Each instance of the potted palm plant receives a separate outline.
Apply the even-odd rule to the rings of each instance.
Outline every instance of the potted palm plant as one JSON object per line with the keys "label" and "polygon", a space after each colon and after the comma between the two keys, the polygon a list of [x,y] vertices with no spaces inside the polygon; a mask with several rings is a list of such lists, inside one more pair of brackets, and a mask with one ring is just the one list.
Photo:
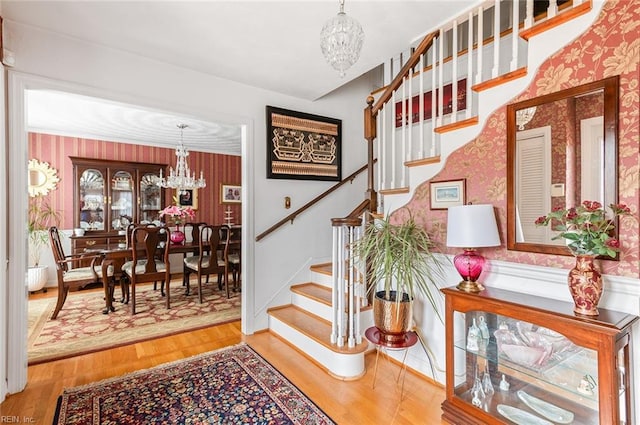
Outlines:
{"label": "potted palm plant", "polygon": [[43,288],[46,282],[47,276],[46,272],[47,266],[40,264],[41,250],[49,242],[48,231],[50,226],[58,225],[60,221],[60,213],[54,209],[50,205],[43,196],[30,197],[28,212],[28,240],[29,264],[27,279],[29,292],[34,292]]}
{"label": "potted palm plant", "polygon": [[391,222],[390,217],[373,221],[367,228],[362,237],[353,243],[352,250],[357,257],[367,260],[367,268],[370,276],[369,291],[376,291],[373,299],[374,323],[380,333],[381,340],[390,344],[402,341],[411,325],[413,302],[417,295],[421,295],[428,300],[437,316],[442,320],[436,297],[440,295],[438,283],[444,279],[444,263],[441,257],[434,255],[435,244],[423,226],[418,225],[411,216],[404,222],[395,224]]}

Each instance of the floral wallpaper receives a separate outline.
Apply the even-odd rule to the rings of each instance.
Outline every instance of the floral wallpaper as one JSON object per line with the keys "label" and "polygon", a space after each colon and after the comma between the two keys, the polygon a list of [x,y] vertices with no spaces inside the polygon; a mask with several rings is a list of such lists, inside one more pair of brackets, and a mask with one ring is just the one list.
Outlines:
{"label": "floral wallpaper", "polygon": [[[640,24],[640,8],[637,3],[624,0],[611,0],[604,5],[601,13],[590,29],[544,62],[528,88],[511,101],[516,102],[591,82],[615,75],[620,75],[619,134],[619,202],[627,204],[637,218],[640,201],[639,78],[640,39],[638,35]],[[513,262],[569,269],[576,263],[572,257],[513,251],[506,250],[506,106],[502,106],[491,115],[479,136],[449,156],[443,169],[432,181],[466,178],[467,201],[475,204],[490,203],[495,206],[502,243],[500,248],[487,248],[480,250],[487,258]],[[600,269],[607,274],[638,278],[640,273],[639,220],[627,217],[620,221],[621,252],[619,261],[600,260]],[[446,240],[446,211],[429,210],[429,180],[418,187],[411,201],[406,205],[418,222],[422,222],[442,245],[444,252],[458,253],[443,246]],[[403,220],[408,212],[400,209],[394,213],[394,219]]]}

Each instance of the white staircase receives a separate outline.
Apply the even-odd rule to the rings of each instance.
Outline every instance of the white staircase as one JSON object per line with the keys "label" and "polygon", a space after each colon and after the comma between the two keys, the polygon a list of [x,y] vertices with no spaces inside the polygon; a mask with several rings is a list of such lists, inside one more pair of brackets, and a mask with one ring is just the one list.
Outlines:
{"label": "white staircase", "polygon": [[[360,378],[365,372],[364,355],[369,348],[366,340],[352,348],[346,346],[340,347],[331,343],[330,336],[332,332],[331,318],[333,317],[331,263],[315,265],[311,267],[311,276],[314,281],[294,285],[290,288],[291,294],[291,304],[281,306],[269,309],[269,327],[270,331],[279,335],[316,362],[335,378],[347,380]],[[372,314],[365,310],[361,314],[366,322],[366,316]]]}
{"label": "white staircase", "polygon": [[[553,5],[544,20],[525,22],[525,29],[513,31],[498,43],[481,43],[481,48],[474,47],[470,61],[455,54],[449,62],[443,59],[443,39],[450,38],[455,43],[459,36],[457,31],[465,20],[482,23],[478,15],[484,16],[489,7],[504,7],[505,3],[519,4],[518,0],[492,0],[438,29],[434,44],[440,49],[429,53],[433,58],[429,64],[424,55],[406,70],[406,76],[394,77],[401,81],[374,115],[377,168],[378,211],[390,212],[406,204],[420,184],[432,178],[440,171],[449,155],[477,137],[491,114],[510,101],[530,84],[538,67],[551,55],[586,30],[597,17],[604,3],[588,0],[573,0],[565,10],[555,11]],[[332,303],[332,290],[331,263],[311,266],[312,281],[291,286],[291,304],[269,309],[269,328],[324,368],[331,375],[340,379],[356,379],[364,373],[364,354],[369,348],[366,338],[351,348],[346,345],[339,347],[331,341],[333,317],[345,317],[335,312]],[[442,112],[434,119],[396,126],[396,103],[403,104],[416,95],[433,89],[442,90],[445,85],[452,84],[454,93],[457,89],[454,81],[467,79],[466,88],[467,109],[457,112],[455,105],[450,113]],[[365,308],[359,313],[361,333],[372,324],[372,312]],[[505,46],[515,55],[497,60]],[[433,102],[433,110],[445,111],[444,105]],[[414,110],[401,110],[402,116],[411,116]],[[527,0],[525,8],[530,9],[533,0]],[[479,59],[489,52],[491,59]],[[423,105],[421,101],[419,116],[423,115]],[[378,100],[386,95],[377,93]],[[420,75],[420,81],[414,81],[416,75]]]}
{"label": "white staircase", "polygon": [[[478,15],[485,16],[484,27],[500,25],[486,20],[487,11],[499,4],[503,12],[518,2],[509,0],[496,1],[491,0],[435,31],[433,44],[391,94],[390,99],[377,113],[376,151],[377,163],[377,190],[382,196],[378,197],[378,212],[390,212],[407,203],[419,185],[435,176],[443,167],[449,155],[477,137],[493,112],[511,101],[531,83],[539,66],[554,53],[573,40],[579,34],[585,31],[597,17],[603,5],[601,1],[575,1],[562,9],[530,23],[525,28],[501,30],[502,34],[497,44],[491,37],[480,49],[474,39],[464,41],[465,22],[472,21],[476,32],[483,21]],[[401,120],[403,124],[396,128],[396,116],[423,115],[422,109],[416,111],[409,100],[420,92],[443,91],[450,84],[452,91],[465,94],[466,108],[458,111],[455,103],[447,105],[433,101],[432,110],[443,111],[433,119]],[[445,46],[454,42],[464,47],[470,44],[473,49],[456,54]],[[455,86],[459,81],[466,81],[465,85]],[[404,111],[395,106],[406,104]],[[385,64],[385,68],[393,68],[394,64]],[[511,20],[520,19],[515,14]]]}

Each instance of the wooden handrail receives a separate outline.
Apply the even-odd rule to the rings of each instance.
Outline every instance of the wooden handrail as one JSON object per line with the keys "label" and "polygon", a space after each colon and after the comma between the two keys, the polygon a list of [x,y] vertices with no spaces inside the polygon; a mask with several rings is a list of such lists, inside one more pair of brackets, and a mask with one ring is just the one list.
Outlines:
{"label": "wooden handrail", "polygon": [[256,238],[256,243],[289,221],[292,223],[297,216],[336,190],[347,182],[351,182],[362,172],[368,169],[368,164],[366,164],[330,188],[307,203],[272,226],[260,234]]}
{"label": "wooden handrail", "polygon": [[420,56],[426,52],[432,44],[439,31],[436,31],[426,35],[396,76],[375,104],[373,96],[368,96],[367,101],[367,106],[364,110],[364,137],[367,141],[368,161],[367,194],[367,198],[369,202],[369,211],[375,211],[377,204],[377,193],[374,188],[374,171],[373,167],[374,163],[373,142],[376,137],[377,113],[383,106],[387,102],[391,99],[393,92],[399,88],[403,82],[404,76],[408,74],[411,69],[417,65],[420,60]]}
{"label": "wooden handrail", "polygon": [[331,220],[333,226],[339,226],[343,225],[354,226],[360,226],[362,221],[361,217],[364,211],[368,210],[370,204],[368,198],[362,202],[349,214],[343,218],[334,218]]}
{"label": "wooden handrail", "polygon": [[421,55],[427,52],[434,39],[439,34],[439,30],[425,36],[421,42],[393,80],[387,87],[385,91],[373,106],[371,112],[374,116],[382,107],[391,98],[393,91],[397,90],[401,85],[405,76],[408,75],[410,69],[414,67],[418,64]]}

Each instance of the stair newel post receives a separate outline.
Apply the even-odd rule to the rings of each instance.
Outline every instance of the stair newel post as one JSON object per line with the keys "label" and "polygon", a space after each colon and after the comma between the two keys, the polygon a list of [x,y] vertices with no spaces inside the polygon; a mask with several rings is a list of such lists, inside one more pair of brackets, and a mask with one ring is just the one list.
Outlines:
{"label": "stair newel post", "polygon": [[332,263],[332,304],[333,308],[332,315],[332,328],[330,340],[332,344],[337,344],[338,340],[338,329],[337,325],[338,321],[338,312],[336,308],[338,301],[338,291],[336,279],[338,275],[339,251],[340,228],[334,225],[333,228]]}
{"label": "stair newel post", "polygon": [[374,188],[374,149],[373,144],[376,137],[377,123],[376,113],[373,110],[373,104],[374,100],[373,96],[367,96],[367,106],[364,110],[364,136],[367,141],[367,162],[368,166],[367,171],[368,173],[366,198],[369,202],[369,211],[373,212],[377,211],[377,194]]}
{"label": "stair newel post", "polygon": [[354,234],[355,228],[349,225],[347,228],[348,243],[345,250],[347,254],[348,268],[346,276],[347,276],[348,304],[348,347],[353,348],[355,345],[355,293],[355,286],[354,259],[351,253],[351,245],[354,241]]}
{"label": "stair newel post", "polygon": [[344,346],[345,326],[345,300],[346,296],[345,289],[345,264],[346,260],[345,251],[346,250],[345,243],[344,226],[340,223],[340,219],[332,219],[332,223],[334,230],[334,239],[332,269],[332,302],[333,310],[332,333],[331,340],[339,347]]}

